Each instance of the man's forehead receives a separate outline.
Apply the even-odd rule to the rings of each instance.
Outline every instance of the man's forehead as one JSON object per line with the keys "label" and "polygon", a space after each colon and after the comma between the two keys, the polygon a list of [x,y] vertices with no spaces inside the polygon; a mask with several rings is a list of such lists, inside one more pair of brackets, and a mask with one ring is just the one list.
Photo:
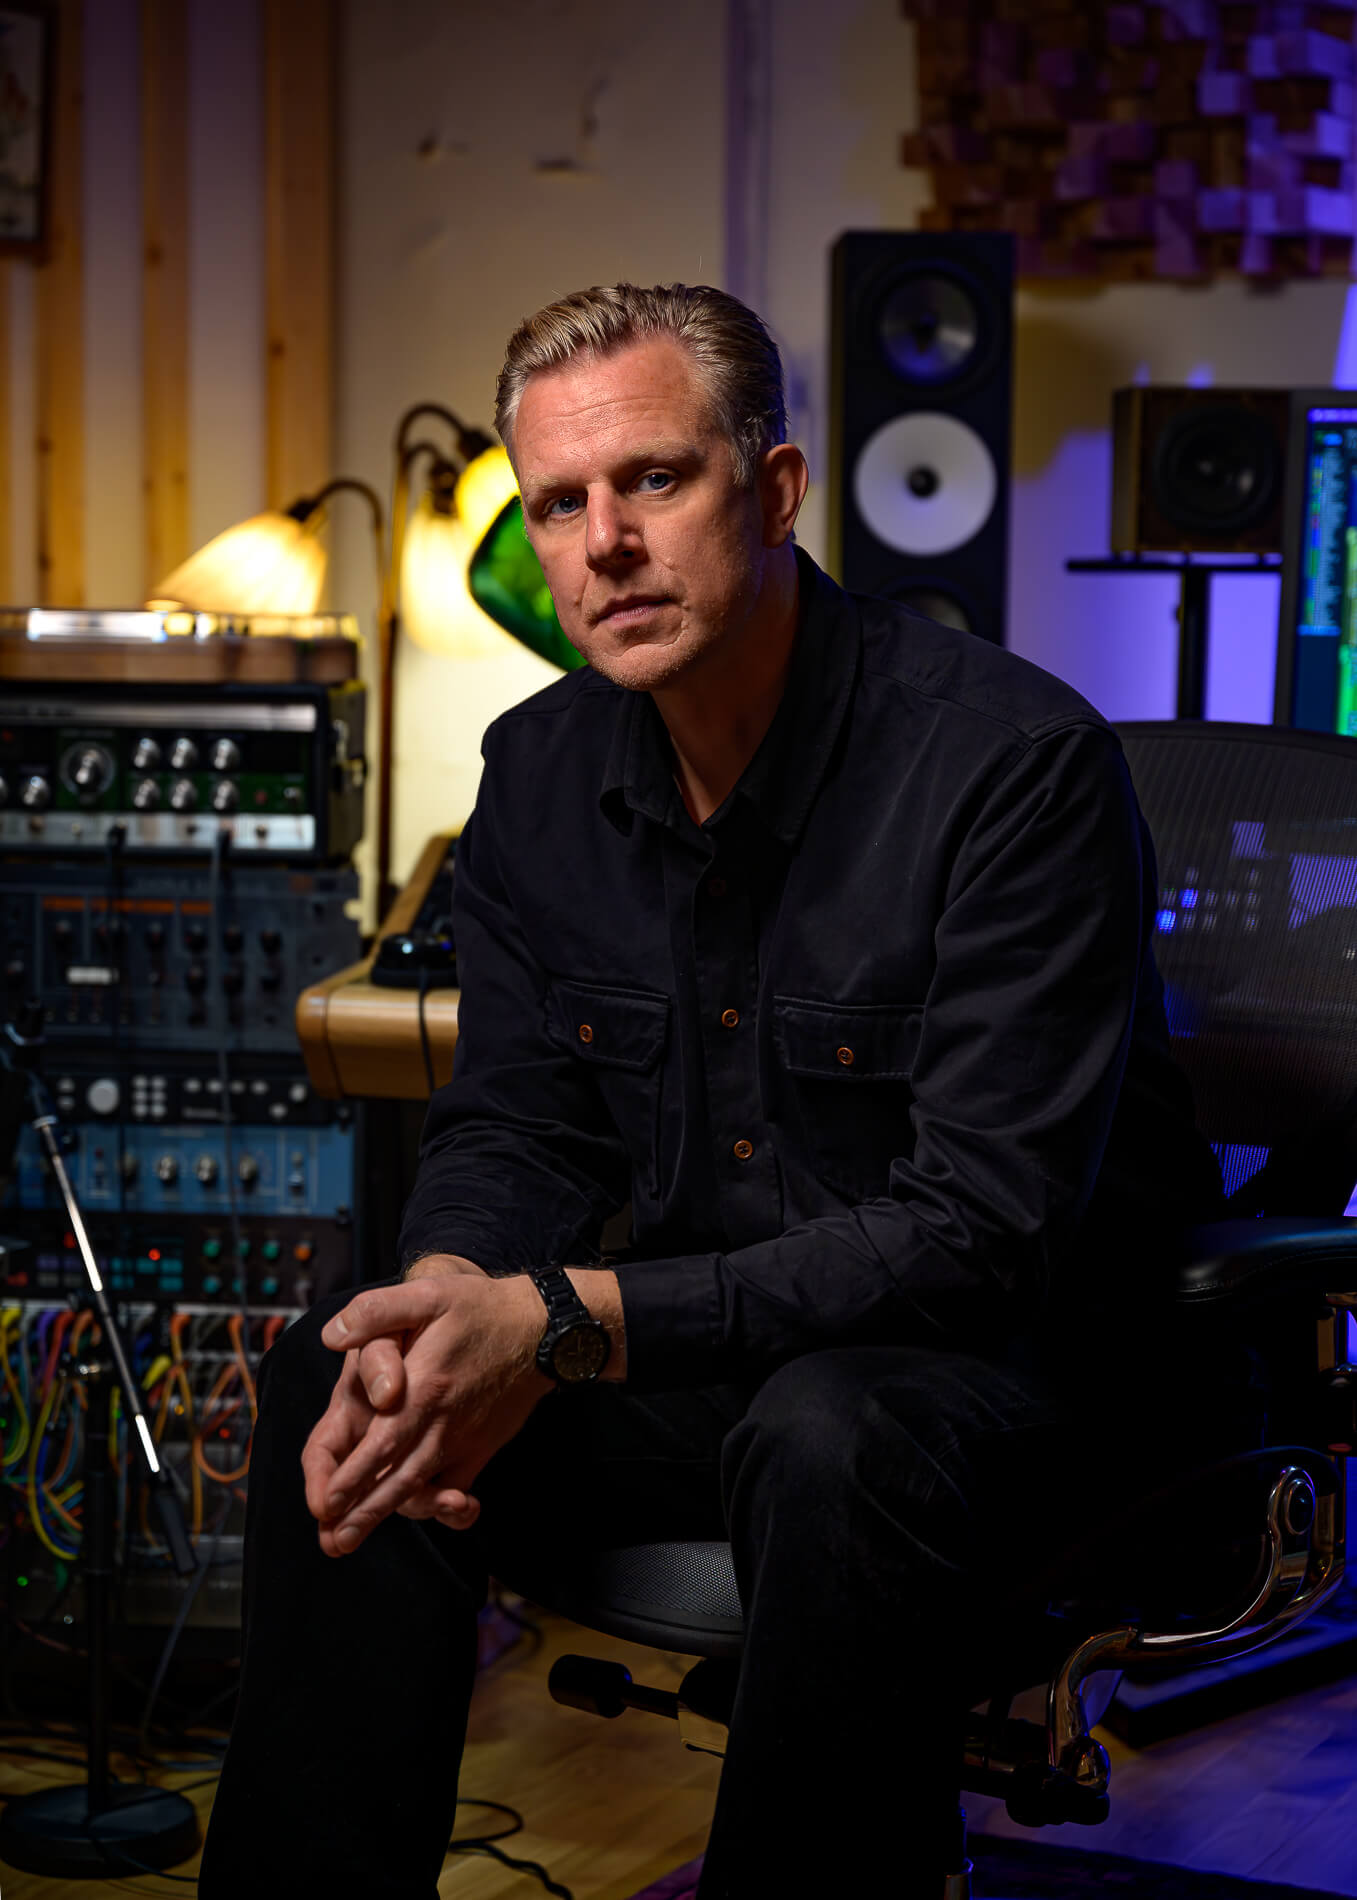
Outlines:
{"label": "man's forehead", "polygon": [[691,443],[711,432],[710,403],[700,370],[688,351],[670,339],[656,337],[605,355],[583,355],[558,368],[533,374],[524,387],[514,426],[516,458],[534,462],[542,452],[551,455],[571,446],[621,446],[628,435],[658,435]]}

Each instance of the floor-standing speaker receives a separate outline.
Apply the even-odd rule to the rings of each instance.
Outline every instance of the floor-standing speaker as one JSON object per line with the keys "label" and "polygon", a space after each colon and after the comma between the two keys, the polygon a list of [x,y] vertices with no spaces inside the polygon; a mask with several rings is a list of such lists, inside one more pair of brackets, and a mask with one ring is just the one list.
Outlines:
{"label": "floor-standing speaker", "polygon": [[899,599],[925,615],[1001,643],[1004,639],[1012,388],[1013,241],[1003,234],[851,232],[839,237],[832,254],[829,564],[849,590]]}

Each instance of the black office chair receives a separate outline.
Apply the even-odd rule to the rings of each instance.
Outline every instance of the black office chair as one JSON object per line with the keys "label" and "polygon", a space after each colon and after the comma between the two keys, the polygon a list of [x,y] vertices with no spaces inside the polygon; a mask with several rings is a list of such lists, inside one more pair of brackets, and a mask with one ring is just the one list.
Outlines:
{"label": "black office chair", "polygon": [[[1099,1577],[1096,1552],[1069,1552],[1070,1576],[985,1712],[971,1717],[959,1779],[961,1789],[1001,1795],[1019,1823],[1098,1822],[1108,1815],[1109,1758],[1090,1733],[1123,1673],[1217,1664],[1271,1642],[1331,1596],[1344,1575],[1344,1460],[1357,1438],[1357,1369],[1345,1365],[1348,1315],[1357,1309],[1357,1222],[1342,1219],[1357,1176],[1357,742],[1337,736],[1232,724],[1149,722],[1124,726],[1121,737],[1158,852],[1160,897],[1156,942],[1175,1050],[1194,1087],[1199,1118],[1220,1153],[1231,1220],[1190,1236],[1176,1280],[1179,1308],[1256,1345],[1266,1387],[1266,1447],[1201,1467],[1185,1445],[1182,1468],[1153,1497],[1131,1500],[1116,1530],[1179,1540],[1190,1502],[1210,1498],[1215,1523],[1226,1517],[1217,1611],[1185,1617],[1171,1587],[1152,1589],[1128,1616],[1118,1578]],[[610,1717],[632,1706],[675,1717],[684,1744],[721,1755],[740,1645],[742,1617],[728,1545],[668,1542],[606,1552],[555,1591],[551,1606],[585,1627],[700,1658],[675,1694],[635,1685],[623,1666],[566,1656],[553,1667],[549,1690],[558,1701]],[[1010,1695],[1025,1665],[1048,1675],[1044,1724],[1012,1719]],[[964,1836],[942,1900],[963,1900],[969,1892]]]}

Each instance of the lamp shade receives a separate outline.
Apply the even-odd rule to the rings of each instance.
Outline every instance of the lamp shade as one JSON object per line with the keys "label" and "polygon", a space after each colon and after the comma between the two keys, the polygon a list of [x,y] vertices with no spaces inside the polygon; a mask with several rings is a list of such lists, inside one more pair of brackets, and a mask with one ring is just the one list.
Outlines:
{"label": "lamp shade", "polygon": [[427,491],[408,520],[401,560],[401,596],[403,625],[415,644],[431,652],[455,659],[477,659],[505,651],[504,633],[473,600],[468,590],[468,568],[475,544],[461,514],[440,509]]}
{"label": "lamp shade", "polygon": [[476,458],[461,475],[456,492],[456,506],[473,539],[468,579],[470,594],[484,612],[542,658],[568,672],[586,663],[562,631],[541,567],[525,533],[522,508],[512,468],[504,448],[496,446]]}
{"label": "lamp shade", "polygon": [[290,514],[269,510],[243,521],[213,538],[157,584],[153,597],[157,603],[170,602],[199,611],[227,614],[313,615],[319,603],[327,559],[316,535],[317,515],[303,521]]}

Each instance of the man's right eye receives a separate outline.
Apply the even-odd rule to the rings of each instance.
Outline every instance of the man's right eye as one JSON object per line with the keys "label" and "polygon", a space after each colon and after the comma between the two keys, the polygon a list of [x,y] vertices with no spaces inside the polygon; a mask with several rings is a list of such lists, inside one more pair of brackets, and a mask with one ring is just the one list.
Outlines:
{"label": "man's right eye", "polygon": [[571,518],[580,511],[580,498],[571,494],[554,498],[543,510],[544,517],[558,519]]}

